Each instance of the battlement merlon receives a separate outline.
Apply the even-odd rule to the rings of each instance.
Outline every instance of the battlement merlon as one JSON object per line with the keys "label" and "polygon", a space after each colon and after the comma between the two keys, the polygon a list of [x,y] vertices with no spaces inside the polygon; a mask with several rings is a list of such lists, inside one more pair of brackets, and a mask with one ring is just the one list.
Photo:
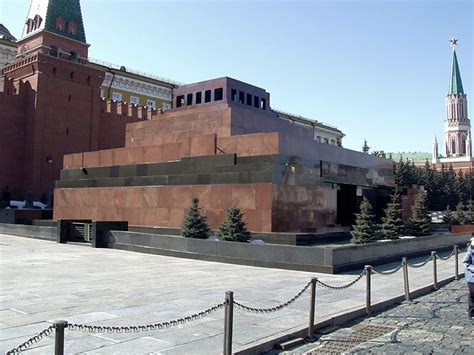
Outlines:
{"label": "battlement merlon", "polygon": [[124,117],[128,117],[131,121],[144,120],[150,120],[157,114],[161,113],[161,109],[152,108],[147,106],[136,105],[134,104],[121,101],[115,101],[111,99],[107,99],[101,98],[102,109],[101,112],[103,113],[110,114],[111,118],[119,116]]}

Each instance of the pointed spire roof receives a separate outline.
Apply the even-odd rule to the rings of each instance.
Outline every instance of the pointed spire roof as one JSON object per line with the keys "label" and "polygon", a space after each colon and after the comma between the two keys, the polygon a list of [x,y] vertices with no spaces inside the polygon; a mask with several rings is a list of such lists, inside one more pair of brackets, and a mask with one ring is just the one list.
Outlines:
{"label": "pointed spire roof", "polygon": [[453,58],[452,69],[450,86],[449,95],[458,94],[464,94],[459,67],[457,59],[457,57],[455,49],[453,49]]}
{"label": "pointed spire roof", "polygon": [[86,39],[81,10],[80,0],[31,0],[30,10],[27,18],[25,22],[22,38],[43,30],[57,34],[61,36],[73,39],[80,42],[86,43]]}

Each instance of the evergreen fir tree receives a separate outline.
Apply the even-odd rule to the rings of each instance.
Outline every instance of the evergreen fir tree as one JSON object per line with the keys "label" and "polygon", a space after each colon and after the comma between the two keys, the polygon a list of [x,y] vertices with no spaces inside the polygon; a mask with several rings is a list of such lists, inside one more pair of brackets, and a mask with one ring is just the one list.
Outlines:
{"label": "evergreen fir tree", "polygon": [[404,228],[404,223],[402,219],[402,210],[401,206],[397,201],[397,196],[395,193],[393,196],[392,202],[388,203],[387,207],[385,210],[385,217],[382,217],[382,234],[384,238],[389,239],[398,239],[403,236]]}
{"label": "evergreen fir tree", "polygon": [[368,140],[364,139],[364,145],[362,147],[362,152],[367,153],[369,152],[370,148],[367,143],[367,141]]}
{"label": "evergreen fir tree", "polygon": [[200,214],[199,199],[195,197],[192,199],[192,203],[188,210],[185,216],[182,227],[182,234],[184,237],[191,238],[206,239],[209,235],[209,228],[206,222],[206,218]]}
{"label": "evergreen fir tree", "polygon": [[431,219],[428,213],[426,206],[426,201],[425,197],[422,193],[418,193],[416,197],[414,203],[412,207],[412,215],[410,219],[410,223],[411,233],[416,236],[423,236],[431,234],[429,228],[431,221]]}
{"label": "evergreen fir tree", "polygon": [[227,241],[246,242],[250,239],[251,233],[247,230],[245,222],[243,220],[243,215],[240,210],[237,206],[233,206],[226,209],[226,219],[219,227],[218,235],[219,239]]}
{"label": "evergreen fir tree", "polygon": [[448,224],[452,224],[453,220],[453,214],[451,210],[449,205],[447,205],[447,209],[444,211],[443,218],[443,223]]}
{"label": "evergreen fir tree", "polygon": [[465,223],[470,224],[474,224],[474,202],[473,200],[469,200],[467,208],[465,215]]}
{"label": "evergreen fir tree", "polygon": [[372,207],[368,200],[364,197],[360,205],[360,213],[356,213],[356,218],[355,225],[353,225],[352,236],[352,242],[358,244],[362,244],[374,242],[378,239],[378,235],[376,227],[374,221],[374,215],[372,215]]}
{"label": "evergreen fir tree", "polygon": [[455,223],[460,224],[465,224],[466,219],[465,208],[465,207],[462,201],[461,201],[457,204],[456,209],[454,216],[454,219]]}

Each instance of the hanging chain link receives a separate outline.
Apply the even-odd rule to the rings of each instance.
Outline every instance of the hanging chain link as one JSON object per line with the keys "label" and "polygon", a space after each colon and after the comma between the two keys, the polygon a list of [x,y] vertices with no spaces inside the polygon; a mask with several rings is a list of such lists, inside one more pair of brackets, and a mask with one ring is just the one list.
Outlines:
{"label": "hanging chain link", "polygon": [[430,255],[430,257],[426,260],[425,261],[418,264],[411,264],[407,262],[407,264],[408,266],[413,268],[417,268],[421,267],[425,265],[430,261],[432,260],[432,255]]}
{"label": "hanging chain link", "polygon": [[399,263],[401,264],[394,269],[386,271],[381,271],[377,270],[374,268],[372,268],[372,270],[374,274],[389,275],[393,274],[400,270],[403,266],[403,263]]}
{"label": "hanging chain link", "polygon": [[348,288],[352,286],[359,281],[360,281],[365,274],[365,270],[364,269],[358,277],[357,275],[357,278],[345,285],[339,286],[330,285],[323,282],[318,279],[317,282],[318,283],[322,286],[329,289],[338,290],[344,289]]}
{"label": "hanging chain link", "polygon": [[114,327],[106,326],[98,326],[83,324],[68,324],[67,328],[71,330],[99,333],[126,333],[150,331],[174,327],[183,324],[208,316],[212,313],[217,311],[224,307],[225,302],[223,302],[200,312],[184,317],[178,318],[174,320],[143,325],[133,326],[118,326]]}
{"label": "hanging chain link", "polygon": [[445,261],[443,260],[448,260],[450,258],[454,255],[454,249],[448,256],[442,257],[441,255],[437,255],[437,256],[439,259]]}
{"label": "hanging chain link", "polygon": [[242,309],[244,311],[256,313],[270,313],[278,311],[288,306],[294,302],[308,289],[312,282],[310,281],[292,298],[288,301],[274,307],[266,308],[257,308],[249,306],[244,305],[234,300],[234,305],[238,308]]}
{"label": "hanging chain link", "polygon": [[55,327],[56,326],[52,325],[47,328],[43,330],[36,335],[30,338],[29,339],[10,351],[6,352],[6,355],[16,354],[21,353],[21,352],[26,350],[34,344],[35,344],[41,341],[44,337],[48,336],[54,331]]}

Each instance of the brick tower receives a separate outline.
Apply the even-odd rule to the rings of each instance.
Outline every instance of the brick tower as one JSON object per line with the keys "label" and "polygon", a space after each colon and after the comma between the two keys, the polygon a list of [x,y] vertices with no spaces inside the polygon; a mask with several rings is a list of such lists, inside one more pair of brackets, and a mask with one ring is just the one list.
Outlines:
{"label": "brick tower", "polygon": [[450,88],[448,95],[446,97],[446,116],[444,129],[445,133],[445,149],[447,157],[471,157],[471,153],[470,132],[471,128],[467,108],[467,97],[464,92],[455,48],[457,44],[457,39],[453,38],[451,41],[453,49],[453,57],[451,77]]}
{"label": "brick tower", "polygon": [[[0,186],[8,185],[21,196],[29,186],[33,191],[35,199],[53,189],[62,167],[63,155],[75,152],[98,150],[100,113],[102,109],[100,97],[100,86],[103,80],[103,73],[87,66],[88,50],[79,0],[32,0],[21,38],[18,42],[16,61],[6,66],[3,73],[9,83],[8,93],[15,93],[22,101],[22,115],[18,114],[2,117],[2,128],[0,135],[4,142],[10,142],[0,162],[5,169],[0,174]],[[13,100],[6,97],[5,102]]]}

